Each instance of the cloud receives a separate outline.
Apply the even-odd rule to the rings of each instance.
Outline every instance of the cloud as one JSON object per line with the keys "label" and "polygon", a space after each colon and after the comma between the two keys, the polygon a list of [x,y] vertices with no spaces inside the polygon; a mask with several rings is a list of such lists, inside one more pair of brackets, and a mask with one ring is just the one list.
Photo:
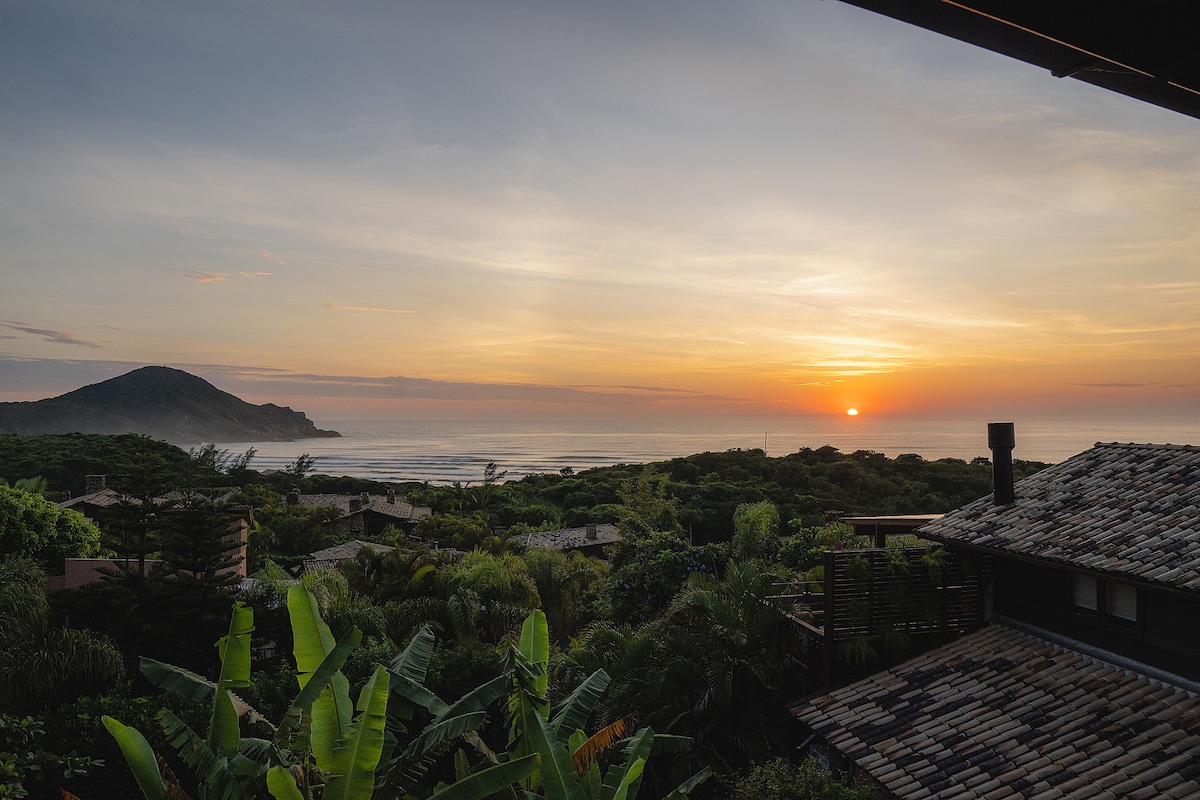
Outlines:
{"label": "cloud", "polygon": [[221,272],[213,272],[198,270],[174,270],[199,283],[233,283],[229,278],[229,273]]}
{"label": "cloud", "polygon": [[1087,388],[1148,388],[1155,385],[1147,383],[1131,383],[1109,382],[1107,383],[1073,383],[1067,385],[1077,386]]}
{"label": "cloud", "polygon": [[1139,383],[1107,382],[1103,383],[1071,383],[1067,385],[1088,388],[1141,389],[1180,388],[1191,388],[1192,384],[1185,384]]}
{"label": "cloud", "polygon": [[370,307],[352,307],[329,303],[325,303],[324,307],[328,309],[339,311],[365,312],[380,313],[403,314],[409,314],[416,313],[412,310],[391,309]]}
{"label": "cloud", "polygon": [[[235,282],[230,273],[226,272],[214,272],[202,270],[174,270],[199,283],[208,283],[231,284]],[[259,271],[238,271],[237,276],[243,279],[252,280],[258,280],[270,276],[271,272]]]}
{"label": "cloud", "polygon": [[[5,321],[0,324],[8,328],[41,337],[48,342],[72,345],[100,349],[100,345],[76,338],[71,332],[36,328],[20,322]],[[4,337],[8,338],[18,338],[16,337]]]}
{"label": "cloud", "polygon": [[274,263],[284,267],[285,262],[277,255],[266,249],[263,249],[258,252],[257,257],[259,260]]}

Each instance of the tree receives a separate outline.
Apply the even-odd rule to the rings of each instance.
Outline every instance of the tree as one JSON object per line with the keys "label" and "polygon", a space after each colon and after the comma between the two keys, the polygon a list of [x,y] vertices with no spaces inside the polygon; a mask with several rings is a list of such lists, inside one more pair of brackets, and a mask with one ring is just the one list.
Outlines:
{"label": "tree", "polygon": [[40,567],[53,574],[61,574],[65,558],[94,556],[100,552],[100,532],[88,523],[82,515],[69,509],[61,509],[40,495],[0,484],[0,556],[9,555],[26,556],[35,560]]}
{"label": "tree", "polygon": [[774,559],[780,547],[779,532],[780,515],[775,505],[767,500],[755,503],[742,504],[737,507],[733,517],[734,534],[731,545],[731,556],[740,561],[758,560],[769,561]]}
{"label": "tree", "polygon": [[653,464],[645,467],[635,479],[628,479],[622,483],[619,493],[622,505],[618,524],[622,537],[635,537],[657,532],[681,534],[683,530],[678,518],[677,499],[666,495],[670,477],[657,472]]}
{"label": "tree", "polygon": [[0,558],[0,607],[3,611],[3,622],[0,626],[0,707],[9,710],[33,710],[68,700],[92,689],[111,686],[123,677],[122,656],[116,646],[105,636],[89,631],[58,627],[51,622],[50,609],[42,586],[43,572],[30,558]]}
{"label": "tree", "polygon": [[306,452],[300,455],[293,461],[286,465],[282,471],[286,474],[300,480],[304,479],[315,470],[317,458]]}
{"label": "tree", "polygon": [[165,458],[148,436],[136,436],[132,441],[124,457],[120,460],[113,487],[119,492],[119,501],[111,508],[102,533],[104,544],[125,559],[136,560],[136,569],[123,569],[122,577],[139,587],[146,573],[146,560],[161,549],[166,510],[170,504],[161,498],[170,490],[174,475]]}

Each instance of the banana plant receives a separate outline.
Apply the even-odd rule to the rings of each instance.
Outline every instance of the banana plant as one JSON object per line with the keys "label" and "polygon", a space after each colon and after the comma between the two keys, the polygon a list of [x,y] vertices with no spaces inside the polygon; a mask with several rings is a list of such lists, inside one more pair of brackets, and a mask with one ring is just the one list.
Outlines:
{"label": "banana plant", "polygon": [[[550,800],[634,800],[639,790],[646,762],[652,753],[683,749],[691,743],[684,737],[657,735],[648,727],[629,735],[630,719],[621,720],[588,737],[583,730],[611,679],[602,669],[592,674],[552,712],[548,696],[549,636],[544,613],[536,609],[525,619],[518,642],[509,649],[506,672],[449,706],[424,689],[402,681],[394,681],[393,690],[411,703],[425,707],[434,717],[389,767],[409,767],[455,738],[471,743],[482,757],[473,768],[462,749],[455,756],[456,782],[436,787],[433,800],[482,800],[493,795],[514,798],[544,797]],[[487,706],[507,693],[508,751],[497,754],[484,747],[476,731],[485,722]],[[693,788],[707,778],[710,771],[704,769],[670,795],[671,800],[682,800]],[[603,772],[600,766],[605,754],[623,743],[623,749]]]}
{"label": "banana plant", "polygon": [[[361,633],[355,628],[336,642],[318,613],[314,598],[301,585],[289,588],[288,603],[295,644],[299,691],[279,725],[266,724],[273,737],[269,740],[241,736],[240,718],[266,723],[265,719],[236,696],[232,690],[249,685],[253,610],[240,603],[235,604],[228,634],[217,643],[222,668],[215,684],[185,669],[142,658],[142,672],[155,684],[190,700],[212,700],[208,735],[202,737],[165,708],[157,717],[171,743],[196,773],[201,799],[248,800],[268,793],[277,800],[312,800],[314,784],[324,783],[322,798],[341,800],[367,800],[372,796],[376,772],[384,750],[389,673],[379,666],[359,695],[356,717],[349,696],[348,682],[340,670],[350,652],[360,643]],[[142,734],[108,716],[102,720],[117,742],[147,800],[161,800],[179,796],[180,788],[160,774],[156,755]]]}

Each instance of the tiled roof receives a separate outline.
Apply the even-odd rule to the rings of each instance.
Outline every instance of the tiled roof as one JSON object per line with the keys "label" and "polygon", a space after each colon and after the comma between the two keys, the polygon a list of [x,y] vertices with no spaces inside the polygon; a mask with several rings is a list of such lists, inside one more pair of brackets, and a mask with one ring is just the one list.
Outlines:
{"label": "tiled roof", "polygon": [[[369,497],[367,503],[362,504],[362,509],[405,520],[417,520],[429,515],[432,509],[426,507],[417,507],[398,499],[390,504],[385,496],[375,495]],[[360,494],[314,494],[314,495],[300,495],[300,502],[304,505],[324,507],[336,506],[344,516],[350,515],[350,500],[359,500]]]}
{"label": "tiled roof", "polygon": [[393,551],[393,547],[377,543],[357,540],[352,540],[311,553],[305,558],[305,562],[333,562],[354,559],[362,548],[367,548],[377,553],[381,554]]}
{"label": "tiled roof", "polygon": [[596,529],[596,537],[589,539],[587,535],[587,526],[568,529],[528,533],[510,537],[510,541],[523,545],[552,550],[568,550],[614,543],[620,538],[617,526],[612,524],[597,524]]}
{"label": "tiled roof", "polygon": [[1200,696],[1003,626],[993,625],[900,665],[791,708],[799,718],[898,797],[907,800],[936,797],[948,800],[1028,798],[1200,797]]}
{"label": "tiled roof", "polygon": [[1200,446],[1099,443],[1093,448],[1016,483],[1014,504],[996,507],[989,496],[950,513],[918,530],[920,536],[1037,558],[1200,592]]}
{"label": "tiled roof", "polygon": [[113,489],[107,488],[95,492],[78,496],[57,504],[59,508],[69,509],[82,505],[90,505],[105,508],[115,505],[121,501],[122,495]]}

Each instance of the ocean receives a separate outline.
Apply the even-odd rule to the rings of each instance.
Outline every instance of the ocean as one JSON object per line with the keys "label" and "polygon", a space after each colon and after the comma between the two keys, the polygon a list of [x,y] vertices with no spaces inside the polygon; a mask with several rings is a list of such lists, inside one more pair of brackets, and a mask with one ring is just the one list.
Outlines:
{"label": "ocean", "polygon": [[1015,458],[1056,463],[1101,441],[1200,444],[1200,421],[1095,419],[1008,420],[809,415],[783,417],[740,417],[481,419],[317,420],[318,427],[337,430],[343,437],[285,442],[224,443],[219,446],[238,454],[253,446],[258,451],[251,465],[257,470],[281,469],[304,452],[316,458],[316,472],[384,481],[426,481],[434,485],[479,482],[488,461],[494,461],[510,480],[569,467],[576,471],[622,463],[643,463],[709,451],[763,448],[773,457],[829,444],[846,453],[864,449],[892,456],[914,452],[928,459],[987,457],[986,422],[1015,421],[1016,430]]}

